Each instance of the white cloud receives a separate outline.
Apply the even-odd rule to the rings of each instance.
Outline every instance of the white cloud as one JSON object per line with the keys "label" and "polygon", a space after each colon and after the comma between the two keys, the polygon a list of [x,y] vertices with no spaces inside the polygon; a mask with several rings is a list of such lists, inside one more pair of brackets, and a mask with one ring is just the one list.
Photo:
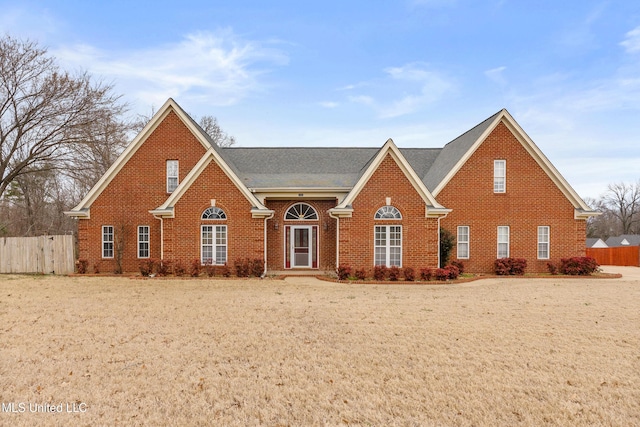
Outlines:
{"label": "white cloud", "polygon": [[[374,87],[377,91],[375,97],[371,95],[355,95],[348,97],[350,101],[359,103],[371,107],[380,118],[393,118],[413,113],[426,106],[436,103],[455,90],[455,85],[452,79],[437,71],[433,71],[426,64],[418,63],[412,63],[397,67],[391,67],[384,69],[386,77],[367,84],[360,84],[359,87]],[[400,98],[397,94],[403,94]]]}
{"label": "white cloud", "polygon": [[329,108],[330,109],[335,108],[339,106],[339,103],[331,101],[323,101],[325,102],[320,102],[319,105],[325,108]]}
{"label": "white cloud", "polygon": [[505,65],[499,67],[484,71],[485,76],[491,80],[492,81],[500,85],[506,85],[507,81],[503,74],[503,73],[506,69]]}
{"label": "white cloud", "polygon": [[619,45],[623,46],[628,53],[633,53],[640,52],[640,25],[632,30],[626,33],[626,38]]}
{"label": "white cloud", "polygon": [[205,100],[211,105],[226,105],[235,104],[251,93],[264,89],[264,85],[260,82],[260,76],[273,66],[286,64],[288,59],[284,53],[259,42],[240,39],[230,30],[224,30],[216,33],[204,32],[189,34],[181,42],[141,50],[121,52],[104,52],[94,47],[85,45],[64,47],[52,52],[62,64],[86,68],[93,74],[106,80],[113,80],[119,90],[124,90],[130,95],[146,104],[159,105],[169,97],[176,97]]}

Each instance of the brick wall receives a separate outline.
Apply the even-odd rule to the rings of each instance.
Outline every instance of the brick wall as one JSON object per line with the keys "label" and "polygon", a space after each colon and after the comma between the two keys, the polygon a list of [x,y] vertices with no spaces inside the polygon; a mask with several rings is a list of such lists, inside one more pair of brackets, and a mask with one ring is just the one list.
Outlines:
{"label": "brick wall", "polygon": [[166,191],[166,160],[179,160],[179,178],[181,182],[206,151],[175,113],[170,112],[138,149],[111,182],[92,204],[90,208],[91,218],[78,220],[79,258],[89,260],[89,272],[97,262],[102,272],[113,272],[116,266],[114,259],[102,259],[102,225],[114,225],[116,241],[124,236],[123,267],[124,271],[137,271],[139,260],[137,256],[137,225],[150,225],[150,255],[154,258],[160,258],[160,222],[147,212],[161,205],[169,195]]}
{"label": "brick wall", "polygon": [[[352,218],[341,218],[339,222],[340,228],[340,264],[348,265],[355,269],[361,268],[372,269],[374,265],[374,225],[402,225],[402,267],[411,267],[417,270],[424,267],[436,267],[438,254],[438,219],[425,217],[425,203],[392,157],[387,155],[352,204],[354,210]],[[386,197],[391,197],[391,205],[397,208],[402,214],[402,220],[375,220],[374,215],[379,208],[386,205]]]}
{"label": "brick wall", "polygon": [[[270,270],[283,270],[285,266],[284,254],[285,248],[285,225],[318,225],[318,269],[322,271],[335,271],[336,235],[336,220],[329,216],[328,210],[336,206],[337,200],[333,200],[267,200],[266,207],[275,211],[274,217],[268,221],[267,235],[268,255],[267,263]],[[286,211],[293,205],[300,202],[307,203],[315,209],[319,217],[318,221],[293,221],[284,219]],[[278,222],[278,231],[273,225]]]}
{"label": "brick wall", "polygon": [[[441,226],[456,235],[458,226],[470,226],[470,258],[462,261],[467,271],[480,272],[493,272],[493,263],[497,257],[497,226],[510,226],[510,256],[524,258],[528,261],[527,272],[547,272],[546,262],[558,262],[561,257],[584,256],[586,221],[574,219],[574,207],[503,123],[500,123],[439,194],[436,199],[444,206],[454,210],[441,222]],[[537,260],[537,226],[550,226],[550,260]],[[506,159],[506,193],[493,193],[493,160]],[[456,259],[455,247],[451,258]]]}
{"label": "brick wall", "polygon": [[[263,259],[264,220],[259,218],[252,218],[250,210],[252,205],[213,159],[200,174],[177,202],[174,208],[175,218],[163,220],[165,228],[164,237],[164,251],[165,259],[180,262],[187,268],[193,260],[201,258],[201,225],[227,225],[227,262],[231,267],[236,259]],[[227,220],[202,220],[201,216],[204,210],[211,207],[211,199],[215,199],[215,205],[223,210],[227,215]]]}

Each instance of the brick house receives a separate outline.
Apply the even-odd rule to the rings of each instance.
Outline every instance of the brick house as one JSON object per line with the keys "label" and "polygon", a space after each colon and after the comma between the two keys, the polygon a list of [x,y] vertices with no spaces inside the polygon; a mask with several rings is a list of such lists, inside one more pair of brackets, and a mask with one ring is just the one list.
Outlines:
{"label": "brick house", "polygon": [[457,242],[452,257],[463,261],[468,271],[490,272],[497,257],[526,257],[529,271],[546,271],[546,263],[563,257],[585,255],[586,219],[597,214],[588,207],[505,109],[500,111],[441,148],[399,149],[390,138],[381,148],[221,148],[212,144],[208,135],[170,98],[81,202],[66,214],[78,219],[79,256],[109,272],[119,263],[124,271],[136,271],[141,260],[151,257],[189,265],[194,259],[219,265],[246,258],[265,260],[265,271],[300,270],[334,270],[338,264],[369,268],[379,264],[416,268],[435,267],[439,264],[439,231],[442,226],[454,234]]}

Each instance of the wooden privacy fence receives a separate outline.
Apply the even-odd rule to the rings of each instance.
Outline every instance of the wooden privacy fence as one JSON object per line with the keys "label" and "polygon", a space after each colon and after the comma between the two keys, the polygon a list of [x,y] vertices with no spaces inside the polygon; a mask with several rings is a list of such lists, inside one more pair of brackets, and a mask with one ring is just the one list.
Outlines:
{"label": "wooden privacy fence", "polygon": [[75,268],[74,245],[73,235],[58,235],[56,236],[22,237],[12,237],[0,238],[0,273],[27,273],[64,274],[73,273]]}
{"label": "wooden privacy fence", "polygon": [[586,255],[595,258],[600,265],[636,266],[640,266],[640,246],[626,246],[624,247],[594,248],[586,248]]}

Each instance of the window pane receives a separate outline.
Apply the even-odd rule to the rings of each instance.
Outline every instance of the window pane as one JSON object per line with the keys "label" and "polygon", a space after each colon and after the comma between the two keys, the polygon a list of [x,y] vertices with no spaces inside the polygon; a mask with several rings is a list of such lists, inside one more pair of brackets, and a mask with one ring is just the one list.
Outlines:
{"label": "window pane", "polygon": [[457,226],[457,257],[463,259],[469,259],[469,226]]}
{"label": "window pane", "polygon": [[501,192],[505,192],[506,176],[506,160],[494,160],[494,192],[500,193]]}
{"label": "window pane", "polygon": [[549,226],[539,226],[538,229],[538,259],[549,259]]}
{"label": "window pane", "polygon": [[401,266],[401,248],[399,247],[391,247],[390,249],[390,253],[389,266]]}
{"label": "window pane", "polygon": [[202,229],[202,244],[205,245],[209,245],[213,244],[213,231],[211,226],[203,226]]}
{"label": "window pane", "polygon": [[216,245],[226,245],[227,240],[226,235],[226,226],[219,226],[217,227],[216,228]]}
{"label": "window pane", "polygon": [[386,247],[376,247],[375,250],[375,265],[386,265]]}
{"label": "window pane", "polygon": [[221,265],[226,263],[226,245],[224,246],[216,246],[216,264],[220,264]]}
{"label": "window pane", "polygon": [[498,249],[497,258],[504,258],[509,257],[509,226],[499,226],[497,232],[498,230]]}
{"label": "window pane", "polygon": [[167,192],[171,193],[177,188],[178,184],[178,160],[167,160],[166,165],[167,188]]}

